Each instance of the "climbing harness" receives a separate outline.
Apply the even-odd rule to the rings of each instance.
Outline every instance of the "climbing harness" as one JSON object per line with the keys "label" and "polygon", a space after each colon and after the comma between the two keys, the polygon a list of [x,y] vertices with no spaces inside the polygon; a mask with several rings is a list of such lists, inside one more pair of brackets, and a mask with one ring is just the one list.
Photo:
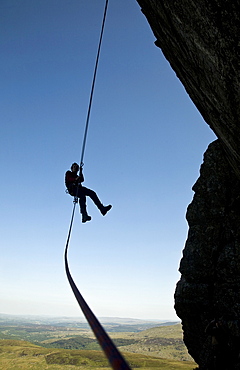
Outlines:
{"label": "climbing harness", "polygon": [[[109,362],[114,370],[131,370],[131,369],[106,332],[84,299],[77,287],[70,273],[67,256],[68,250],[72,229],[76,205],[78,202],[78,198],[74,197],[72,214],[70,224],[65,250],[64,258],[65,264],[65,269],[68,280],[77,301],[91,328],[95,335],[97,340],[109,361]],[[96,60],[89,103],[86,121],[81,155],[80,164],[81,168],[84,164],[83,161],[85,150],[91,110],[93,96],[96,78],[99,59],[102,41],[103,34],[108,6],[108,0],[106,0],[102,24]]]}

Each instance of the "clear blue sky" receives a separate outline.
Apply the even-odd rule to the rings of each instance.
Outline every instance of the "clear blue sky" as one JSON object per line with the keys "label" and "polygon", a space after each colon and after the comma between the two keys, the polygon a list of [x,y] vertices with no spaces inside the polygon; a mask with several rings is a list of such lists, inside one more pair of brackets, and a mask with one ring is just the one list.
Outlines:
{"label": "clear blue sky", "polygon": [[[186,209],[193,197],[192,186],[198,177],[204,151],[215,137],[201,117],[159,49],[154,44],[155,39],[145,18],[135,0],[110,0],[94,97],[84,163],[85,186],[95,189],[104,204],[112,204],[114,208],[103,218],[89,199],[87,207],[93,221],[83,225],[77,208],[69,252],[69,262],[72,275],[81,292],[97,316],[113,316],[152,319],[176,319],[173,298],[176,283],[180,277],[178,268],[187,234]],[[82,316],[65,276],[63,256],[73,204],[70,196],[65,194],[64,174],[74,160],[79,162],[93,71],[105,0],[2,0],[0,6],[0,36],[1,48],[0,69],[1,173],[1,213],[0,312],[12,314],[40,314]]]}

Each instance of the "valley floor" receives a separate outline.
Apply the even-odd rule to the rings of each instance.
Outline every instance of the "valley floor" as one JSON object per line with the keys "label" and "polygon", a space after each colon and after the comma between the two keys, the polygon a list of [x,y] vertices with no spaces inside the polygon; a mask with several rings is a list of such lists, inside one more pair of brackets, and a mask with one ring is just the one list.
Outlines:
{"label": "valley floor", "polygon": [[[93,369],[97,370],[110,369],[108,362],[98,344],[93,334],[88,325],[77,322],[45,322],[37,320],[33,321],[19,321],[3,318],[0,322],[0,369],[7,370],[44,370]],[[141,368],[143,370],[157,369],[174,370],[192,370],[197,367],[189,355],[182,339],[182,329],[180,324],[165,325],[160,323],[160,326],[153,327],[152,323],[123,323],[109,322],[104,325],[113,341],[133,369]]]}
{"label": "valley floor", "polygon": [[[101,351],[89,350],[72,350],[45,348],[37,346],[25,341],[13,340],[0,340],[0,368],[6,370],[25,370],[29,369],[36,370],[53,370],[88,369],[102,370],[110,368],[104,355]],[[125,357],[132,369],[153,370],[161,369],[170,370],[192,370],[195,366],[195,364],[191,362],[183,362],[167,360],[138,354],[125,353]]]}

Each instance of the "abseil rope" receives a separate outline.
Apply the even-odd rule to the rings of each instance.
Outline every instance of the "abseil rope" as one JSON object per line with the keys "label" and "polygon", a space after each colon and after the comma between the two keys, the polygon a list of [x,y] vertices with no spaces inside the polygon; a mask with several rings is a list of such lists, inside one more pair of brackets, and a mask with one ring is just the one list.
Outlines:
{"label": "abseil rope", "polygon": [[[69,270],[67,257],[68,245],[70,238],[70,233],[69,233],[66,247],[65,252],[65,267],[68,280],[76,299],[89,324],[105,354],[108,359],[110,364],[114,370],[131,370],[131,369],[106,332],[82,296],[73,280]],[[71,230],[73,220],[73,216],[72,216],[70,228]]]}
{"label": "abseil rope", "polygon": [[[72,214],[70,224],[67,240],[65,248],[65,268],[67,277],[70,285],[77,301],[88,322],[108,360],[114,370],[131,370],[131,369],[106,332],[82,296],[77,287],[70,273],[68,263],[67,255],[72,229],[75,211],[78,199],[75,195]],[[94,89],[101,46],[108,4],[108,0],[106,0],[101,32],[95,66],[93,79],[88,110],[85,129],[81,155],[80,166],[83,166],[83,160],[85,149],[91,109]]]}
{"label": "abseil rope", "polygon": [[90,115],[91,111],[93,96],[96,78],[99,60],[103,35],[106,18],[108,5],[108,0],[106,0],[103,18],[102,25],[99,42],[96,60],[94,71],[90,96],[88,109],[85,127],[84,137],[83,140],[81,156],[80,161],[80,166],[83,166],[83,161],[86,143],[87,136],[89,124]]}

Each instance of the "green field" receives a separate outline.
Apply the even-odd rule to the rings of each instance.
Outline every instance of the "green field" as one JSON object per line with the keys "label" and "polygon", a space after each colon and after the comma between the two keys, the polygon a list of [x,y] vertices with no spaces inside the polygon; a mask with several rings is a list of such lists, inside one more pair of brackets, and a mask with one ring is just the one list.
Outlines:
{"label": "green field", "polygon": [[[21,370],[19,369],[46,370],[91,369],[99,370],[110,369],[107,361],[104,355],[101,351],[91,350],[73,350],[45,348],[35,345],[25,341],[17,340],[0,340],[0,368],[6,370]],[[167,360],[139,354],[127,353],[122,352],[132,369],[137,369],[148,370],[152,369],[177,370],[191,370],[196,366],[191,362],[183,362]]]}

